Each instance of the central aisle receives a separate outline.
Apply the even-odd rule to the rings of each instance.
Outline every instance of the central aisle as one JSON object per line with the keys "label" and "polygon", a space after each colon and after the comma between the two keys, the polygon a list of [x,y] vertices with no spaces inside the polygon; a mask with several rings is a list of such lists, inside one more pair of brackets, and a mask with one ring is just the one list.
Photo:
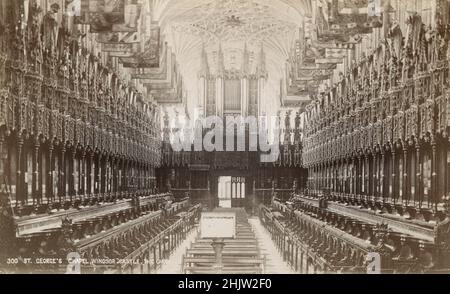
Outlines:
{"label": "central aisle", "polygon": [[[270,236],[270,235],[260,222],[259,218],[255,217],[252,217],[248,220],[255,234],[258,244],[259,249],[261,253],[261,257],[265,257],[265,274],[296,274],[283,260],[281,255],[277,249]],[[160,268],[155,272],[158,274],[182,274],[181,269],[182,257],[186,252],[186,251],[196,239],[199,233],[199,226],[189,233],[187,237],[171,255],[168,260],[163,260]]]}
{"label": "central aisle", "polygon": [[260,249],[261,255],[265,257],[265,274],[296,274],[287,264],[283,259],[270,236],[269,232],[264,228],[260,221],[259,217],[249,217],[249,222],[252,226],[254,232]]}

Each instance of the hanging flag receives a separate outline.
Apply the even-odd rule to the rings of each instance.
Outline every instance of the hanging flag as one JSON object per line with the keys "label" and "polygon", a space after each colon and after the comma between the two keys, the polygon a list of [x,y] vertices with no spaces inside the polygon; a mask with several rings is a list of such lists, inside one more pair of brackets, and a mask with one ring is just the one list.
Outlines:
{"label": "hanging flag", "polygon": [[110,56],[116,57],[120,57],[133,56],[135,53],[140,51],[140,43],[102,43],[101,46],[101,50],[104,52],[108,52]]}
{"label": "hanging flag", "polygon": [[75,17],[74,22],[76,24],[91,24],[91,32],[112,31],[112,27],[114,23],[119,24],[123,24],[125,21],[125,0],[74,0],[76,1],[80,1],[80,11],[79,15]]}
{"label": "hanging flag", "polygon": [[328,0],[328,3],[321,2],[321,6],[317,8],[319,9],[317,24],[321,24],[318,27],[318,36],[321,41],[333,40],[334,39],[340,42],[347,42],[351,36],[358,34],[367,34],[371,33],[374,24],[379,28],[379,24],[369,17],[369,9],[373,13],[377,13],[382,4],[377,4],[382,0],[362,0],[358,1],[342,0]]}
{"label": "hanging flag", "polygon": [[383,26],[382,9],[382,0],[369,0],[368,9],[368,21],[371,25],[374,28],[378,28]]}
{"label": "hanging flag", "polygon": [[136,32],[138,31],[140,27],[141,11],[141,5],[135,4],[127,4],[125,5],[124,14],[124,23],[122,24],[114,24],[112,28],[112,32]]}
{"label": "hanging flag", "polygon": [[114,25],[121,25],[125,24],[125,0],[88,0],[89,6],[88,5],[89,14],[89,18],[90,30],[92,33],[101,32],[109,32],[113,31]]}
{"label": "hanging flag", "polygon": [[368,7],[368,16],[371,17],[377,17],[381,16],[381,0],[369,0]]}
{"label": "hanging flag", "polygon": [[136,32],[122,33],[112,32],[114,33],[99,33],[97,36],[97,42],[101,43],[101,48],[103,52],[108,52],[110,56],[117,57],[131,57],[137,53],[142,52],[142,47],[140,35],[140,32]]}
{"label": "hanging flag", "polygon": [[120,44],[127,43],[140,43],[141,40],[140,35],[138,32],[105,32],[103,33],[98,33],[96,39],[97,43],[122,43]]}
{"label": "hanging flag", "polygon": [[79,10],[78,12],[74,14],[74,24],[88,24],[89,22],[89,0],[73,0],[79,2],[79,5],[77,2],[76,6],[79,6]]}
{"label": "hanging flag", "polygon": [[158,67],[150,68],[140,68],[134,69],[131,73],[131,79],[151,80],[154,82],[157,80],[167,80],[168,75],[175,66],[176,60],[174,55],[169,48],[168,50],[166,45],[162,50],[161,58],[160,63]]}
{"label": "hanging flag", "polygon": [[68,16],[79,17],[81,16],[82,6],[82,0],[66,0],[65,3],[65,12]]}
{"label": "hanging flag", "polygon": [[[114,25],[113,32],[102,32],[97,34],[96,39],[97,42],[101,43],[103,53],[104,52],[108,52],[110,56],[117,57],[132,57],[136,54],[144,51],[144,44],[143,39],[145,39],[146,23],[146,15],[145,11],[141,11],[141,5],[133,4],[126,5],[126,12],[128,7],[139,7],[135,15],[139,15],[139,18],[135,19],[134,16],[130,18],[131,22],[127,21],[127,12],[126,15],[126,23],[135,22],[130,28],[137,28],[133,31],[125,32],[127,25],[123,25],[121,29]],[[121,30],[124,32],[117,32],[114,30]]]}
{"label": "hanging flag", "polygon": [[333,59],[334,58],[343,58],[347,57],[348,51],[348,49],[346,48],[326,48],[326,50],[325,57]]}
{"label": "hanging flag", "polygon": [[157,25],[151,28],[150,37],[146,42],[144,46],[144,52],[135,54],[134,56],[130,57],[121,58],[119,62],[123,63],[123,67],[138,68],[147,68],[158,67],[160,62],[160,29]]}
{"label": "hanging flag", "polygon": [[332,74],[333,74],[333,70],[329,70],[316,68],[315,69],[303,68],[300,67],[298,70],[298,74],[297,79],[300,80],[305,81],[320,80],[324,80],[329,79]]}

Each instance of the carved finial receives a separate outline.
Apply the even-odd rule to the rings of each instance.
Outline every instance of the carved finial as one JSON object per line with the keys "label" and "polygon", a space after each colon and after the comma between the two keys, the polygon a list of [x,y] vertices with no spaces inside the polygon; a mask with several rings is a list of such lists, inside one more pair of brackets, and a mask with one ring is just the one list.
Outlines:
{"label": "carved finial", "polygon": [[180,123],[179,111],[178,110],[174,108],[175,118],[175,128],[178,128],[176,129],[180,128],[181,124]]}
{"label": "carved finial", "polygon": [[164,112],[164,116],[163,118],[164,122],[163,135],[163,141],[167,143],[170,141],[170,134],[169,121],[169,117],[168,112],[165,108]]}
{"label": "carved finial", "polygon": [[72,225],[72,220],[70,219],[66,216],[62,218],[62,225],[61,227],[62,229],[67,228],[67,227]]}
{"label": "carved finial", "polygon": [[298,131],[300,130],[300,110],[296,112],[295,123],[295,130]]}
{"label": "carved finial", "polygon": [[285,127],[286,129],[290,129],[290,116],[292,112],[292,110],[288,110],[286,113],[285,120]]}
{"label": "carved finial", "polygon": [[29,8],[27,30],[27,35],[28,39],[27,46],[28,67],[28,71],[38,74],[41,74],[42,54],[41,38],[40,29],[40,15],[42,11],[38,5],[36,0],[34,0],[29,3]]}
{"label": "carved finial", "polygon": [[57,39],[59,23],[57,19],[57,15],[59,12],[60,8],[59,4],[53,3],[50,7],[50,9],[44,17],[43,22],[44,47],[49,51],[54,52],[56,48]]}
{"label": "carved finial", "polygon": [[222,49],[222,45],[223,44],[219,43],[219,47],[217,59],[218,64],[217,66],[217,70],[219,75],[223,73],[225,69],[224,60],[224,55]]}
{"label": "carved finial", "polygon": [[374,232],[375,230],[375,236],[379,239],[379,243],[382,242],[384,243],[386,235],[387,235],[388,231],[388,225],[384,223],[378,223],[375,227]]}
{"label": "carved finial", "polygon": [[242,63],[242,67],[241,69],[243,74],[248,74],[250,71],[249,57],[249,53],[247,48],[247,44],[245,41],[244,47]]}
{"label": "carved finial", "polygon": [[209,75],[209,67],[206,50],[204,44],[202,44],[201,61],[201,69],[199,73],[200,78],[201,77],[205,77]]}
{"label": "carved finial", "polygon": [[261,46],[259,56],[257,67],[257,73],[260,77],[264,77],[267,75],[266,64],[266,58],[264,50],[264,46],[263,42],[261,42]]}
{"label": "carved finial", "polygon": [[189,121],[190,117],[190,116],[187,103],[186,102],[184,110],[185,114],[185,116]]}

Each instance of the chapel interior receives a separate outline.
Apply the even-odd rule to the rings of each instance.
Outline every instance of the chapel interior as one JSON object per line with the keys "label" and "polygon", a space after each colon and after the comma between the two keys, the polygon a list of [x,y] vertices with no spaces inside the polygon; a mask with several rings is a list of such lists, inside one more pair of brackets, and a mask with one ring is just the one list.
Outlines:
{"label": "chapel interior", "polygon": [[[216,273],[217,267],[211,240],[199,237],[200,218],[203,212],[233,212],[236,216],[236,238],[224,241],[220,273],[275,274],[368,273],[374,254],[379,257],[374,270],[383,273],[450,273],[450,0],[0,0],[0,273],[67,273],[72,257],[82,260],[77,268],[81,273],[182,274]],[[228,119],[256,118],[239,126]],[[276,151],[274,160],[267,160],[271,151]]]}

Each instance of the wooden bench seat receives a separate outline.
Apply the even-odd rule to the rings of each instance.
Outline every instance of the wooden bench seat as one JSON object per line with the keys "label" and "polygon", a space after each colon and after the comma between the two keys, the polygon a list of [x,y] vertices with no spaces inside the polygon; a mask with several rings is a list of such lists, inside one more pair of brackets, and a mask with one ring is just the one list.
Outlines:
{"label": "wooden bench seat", "polygon": [[[225,244],[226,247],[229,244],[257,244],[257,240],[255,239],[224,239],[223,241]],[[212,240],[213,239],[198,239],[194,241],[196,242],[194,243],[206,243],[211,244]]]}
{"label": "wooden bench seat", "polygon": [[[227,248],[238,249],[240,248],[247,249],[251,248],[256,249],[258,248],[257,244],[227,244],[226,246]],[[207,243],[195,243],[193,244],[192,244],[191,248],[209,248],[213,247],[209,244]]]}
{"label": "wooden bench seat", "polygon": [[255,235],[237,235],[236,238],[239,239],[254,239],[256,238]]}
{"label": "wooden bench seat", "polygon": [[[247,257],[258,257],[259,255],[259,251],[253,249],[249,250],[238,249],[234,249],[232,250],[225,250],[222,252],[222,256],[225,257],[229,256],[242,257],[242,256]],[[188,249],[186,255],[194,257],[199,256],[215,256],[215,254],[213,250],[205,249]]]}
{"label": "wooden bench seat", "polygon": [[[260,264],[264,263],[264,259],[260,258],[241,258],[237,259],[228,257],[224,257],[222,261],[223,264],[237,264],[235,265],[243,264]],[[214,264],[215,262],[215,257],[214,257],[208,256],[210,257],[183,257],[183,263],[197,263]]]}
{"label": "wooden bench seat", "polygon": [[[222,268],[221,272],[225,274],[258,274],[263,273],[265,261],[261,256],[255,234],[252,227],[248,222],[247,215],[244,210],[234,210],[236,213],[236,222],[235,239],[223,239],[225,245],[222,252]],[[199,274],[215,274],[216,270],[214,266],[216,263],[216,257],[212,245],[213,241],[211,238],[207,239],[203,239],[197,238],[191,245],[183,257],[182,264],[184,273]],[[216,211],[231,211],[228,209],[219,209]]]}
{"label": "wooden bench seat", "polygon": [[250,230],[244,230],[240,231],[236,231],[237,236],[238,235],[241,234],[245,235],[243,234],[254,234],[254,232]]}
{"label": "wooden bench seat", "polygon": [[236,234],[236,236],[243,235],[241,236],[250,235],[254,235],[254,232],[253,231],[245,232],[241,232],[237,231]]}
{"label": "wooden bench seat", "polygon": [[[226,245],[223,249],[223,252],[227,252],[238,251],[238,250],[248,252],[256,251],[258,250],[253,247],[254,248],[227,248]],[[187,250],[198,251],[209,251],[213,252],[214,251],[212,247],[213,246],[204,246],[206,247],[194,248],[189,249]]]}
{"label": "wooden bench seat", "polygon": [[237,225],[236,230],[237,231],[242,231],[244,232],[249,231],[253,231],[251,226],[243,226]]}

